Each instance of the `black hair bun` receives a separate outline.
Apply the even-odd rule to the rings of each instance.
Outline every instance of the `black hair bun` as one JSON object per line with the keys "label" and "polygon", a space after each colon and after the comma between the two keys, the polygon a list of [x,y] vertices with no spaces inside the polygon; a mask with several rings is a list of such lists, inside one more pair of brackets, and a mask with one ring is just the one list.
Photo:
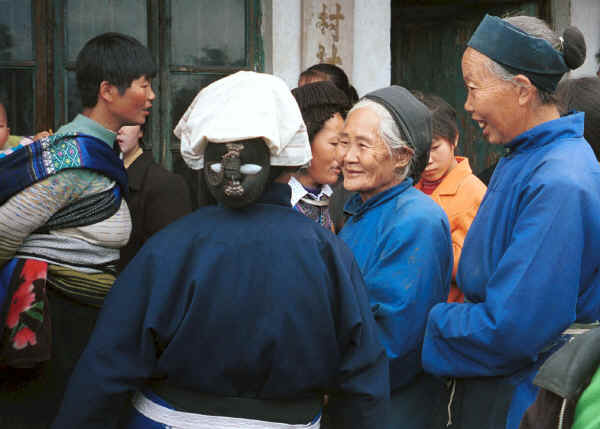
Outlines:
{"label": "black hair bun", "polygon": [[568,26],[563,33],[563,55],[567,66],[572,70],[576,69],[584,63],[586,56],[586,45],[584,37],[580,30],[573,26]]}

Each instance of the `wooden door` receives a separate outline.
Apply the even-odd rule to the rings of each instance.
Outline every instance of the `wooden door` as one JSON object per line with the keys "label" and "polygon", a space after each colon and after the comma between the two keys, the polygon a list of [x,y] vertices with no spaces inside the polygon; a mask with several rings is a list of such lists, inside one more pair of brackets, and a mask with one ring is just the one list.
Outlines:
{"label": "wooden door", "polygon": [[468,156],[473,170],[476,174],[494,163],[504,152],[503,146],[489,144],[483,139],[481,131],[464,109],[466,93],[461,70],[461,59],[467,43],[475,29],[486,13],[497,16],[516,15],[525,15],[536,16],[548,20],[549,6],[546,1],[494,1],[392,0],[392,83],[441,96],[456,109],[460,136],[457,154]]}

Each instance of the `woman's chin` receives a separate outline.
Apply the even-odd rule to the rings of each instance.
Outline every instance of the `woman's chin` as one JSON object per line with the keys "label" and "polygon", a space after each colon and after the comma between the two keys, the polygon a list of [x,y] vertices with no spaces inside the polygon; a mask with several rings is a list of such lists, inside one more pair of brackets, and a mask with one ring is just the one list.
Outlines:
{"label": "woman's chin", "polygon": [[319,179],[315,181],[318,183],[322,186],[325,185],[333,185],[337,183],[339,179],[339,175],[333,174],[328,176],[317,178]]}
{"label": "woman's chin", "polygon": [[439,177],[440,179],[442,175],[437,173],[432,172],[432,173],[423,172],[421,176],[424,179],[431,182],[439,180]]}

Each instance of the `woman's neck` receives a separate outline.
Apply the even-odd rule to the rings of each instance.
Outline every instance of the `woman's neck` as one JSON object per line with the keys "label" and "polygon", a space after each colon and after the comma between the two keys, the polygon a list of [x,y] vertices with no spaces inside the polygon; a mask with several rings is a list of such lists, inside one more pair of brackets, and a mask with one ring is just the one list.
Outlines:
{"label": "woman's neck", "polygon": [[136,149],[130,151],[126,154],[124,154],[124,160],[123,158],[124,165],[126,169],[143,153],[143,149],[138,145]]}
{"label": "woman's neck", "polygon": [[298,174],[294,176],[296,177],[296,179],[305,187],[303,188],[312,189],[320,189],[322,185],[316,182],[310,175],[306,174]]}

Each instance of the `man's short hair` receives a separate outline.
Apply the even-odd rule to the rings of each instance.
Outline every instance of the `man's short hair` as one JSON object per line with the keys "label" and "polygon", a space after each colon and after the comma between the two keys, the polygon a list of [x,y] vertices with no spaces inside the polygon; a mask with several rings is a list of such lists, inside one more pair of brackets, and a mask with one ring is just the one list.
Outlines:
{"label": "man's short hair", "polygon": [[90,108],[97,104],[99,87],[102,80],[116,86],[121,94],[131,85],[132,81],[144,76],[150,79],[156,75],[157,69],[149,49],[140,43],[136,38],[123,34],[111,32],[102,34],[93,38],[88,41],[78,55],[76,63],[76,73],[77,83],[83,107]]}

